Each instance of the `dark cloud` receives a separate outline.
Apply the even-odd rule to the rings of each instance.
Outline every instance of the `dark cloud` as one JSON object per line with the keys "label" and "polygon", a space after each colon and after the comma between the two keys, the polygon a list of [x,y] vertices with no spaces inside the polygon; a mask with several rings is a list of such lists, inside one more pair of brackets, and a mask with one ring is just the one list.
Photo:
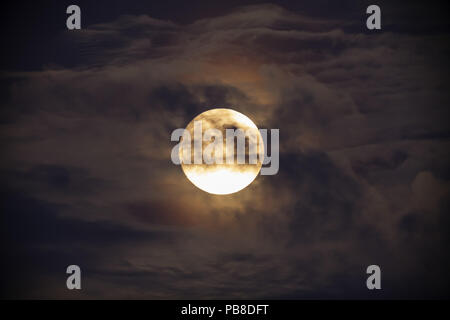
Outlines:
{"label": "dark cloud", "polygon": [[36,298],[53,297],[41,281],[47,278],[55,278],[63,282],[65,269],[68,265],[78,263],[83,265],[87,274],[96,269],[97,264],[109,256],[112,250],[137,243],[162,243],[175,241],[178,236],[170,232],[158,231],[139,231],[106,221],[85,221],[61,217],[60,213],[65,206],[48,203],[31,198],[21,192],[3,191],[1,195],[2,203],[2,219],[1,223],[2,235],[2,294],[3,298]]}
{"label": "dark cloud", "polygon": [[[436,5],[383,3],[383,31],[371,33],[364,29],[365,3],[352,1],[305,1],[292,3],[237,5],[233,3],[212,5],[169,15],[162,6],[154,14],[130,3],[130,11],[109,10],[96,20],[88,17],[85,29],[75,32],[59,30],[52,38],[54,55],[40,48],[34,62],[16,65],[2,74],[1,142],[4,152],[0,166],[2,181],[2,249],[6,257],[2,266],[8,279],[4,297],[89,298],[424,298],[448,296],[448,198],[449,194],[448,113],[448,22]],[[199,113],[215,107],[229,107],[248,115],[261,128],[280,128],[280,170],[277,176],[259,176],[249,187],[234,195],[216,196],[198,191],[170,161],[172,130],[185,126]],[[65,266],[79,263],[85,275],[81,297],[65,291]],[[366,266],[379,263],[383,273],[383,291],[376,294],[365,289]]]}

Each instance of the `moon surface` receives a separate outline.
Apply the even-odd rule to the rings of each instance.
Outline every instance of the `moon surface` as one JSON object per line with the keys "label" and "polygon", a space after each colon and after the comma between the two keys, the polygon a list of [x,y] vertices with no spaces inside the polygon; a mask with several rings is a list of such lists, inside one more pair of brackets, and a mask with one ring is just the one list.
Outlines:
{"label": "moon surface", "polygon": [[[206,111],[198,115],[187,125],[186,129],[190,134],[192,142],[194,139],[194,122],[201,121],[202,149],[203,159],[205,150],[211,142],[215,141],[215,137],[206,140],[203,135],[207,129],[217,129],[222,133],[223,163],[218,163],[206,164],[204,160],[201,164],[194,164],[193,161],[189,164],[182,161],[182,169],[187,178],[197,187],[206,192],[213,194],[222,195],[234,193],[243,189],[253,182],[260,171],[262,165],[264,154],[264,145],[262,137],[256,125],[248,117],[241,113],[231,109],[219,108]],[[226,133],[226,129],[240,129],[246,132],[252,132],[252,136],[256,143],[256,149],[250,149],[250,142],[252,138],[245,139],[245,152],[246,154],[245,163],[238,163],[237,160],[237,138],[233,138],[234,144],[234,154],[227,143]],[[258,154],[257,160],[250,163],[249,158],[249,154],[255,150]],[[180,160],[183,159],[183,148],[181,143],[179,151]],[[229,156],[236,157],[232,164],[227,161]],[[191,154],[193,159],[194,152],[200,152],[192,150]],[[215,150],[212,154],[216,155]]]}

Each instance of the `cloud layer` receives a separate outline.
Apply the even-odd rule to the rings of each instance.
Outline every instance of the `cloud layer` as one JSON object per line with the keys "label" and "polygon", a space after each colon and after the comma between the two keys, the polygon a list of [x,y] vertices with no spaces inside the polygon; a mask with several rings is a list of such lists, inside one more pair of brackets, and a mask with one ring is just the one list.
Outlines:
{"label": "cloud layer", "polygon": [[[358,298],[375,296],[365,288],[365,268],[372,263],[382,266],[383,290],[376,298],[441,297],[448,295],[448,198],[449,194],[448,147],[448,75],[443,65],[448,57],[448,35],[439,31],[418,35],[398,26],[373,35],[365,32],[352,19],[287,10],[274,4],[239,7],[229,13],[184,24],[149,17],[125,15],[112,22],[93,25],[78,32],[61,35],[62,42],[80,55],[71,67],[55,64],[34,72],[14,72],[3,75],[8,84],[8,98],[2,110],[1,132],[4,151],[0,167],[3,183],[2,237],[5,274],[12,275],[6,283],[4,296],[43,298]],[[198,113],[216,107],[232,108],[250,117],[260,128],[280,128],[280,173],[275,176],[261,176],[240,193],[217,197],[200,191],[186,180],[181,169],[170,162],[170,131],[187,125]],[[65,266],[78,263],[83,271],[83,291],[76,294],[65,289]],[[423,22],[425,30],[436,22]]]}

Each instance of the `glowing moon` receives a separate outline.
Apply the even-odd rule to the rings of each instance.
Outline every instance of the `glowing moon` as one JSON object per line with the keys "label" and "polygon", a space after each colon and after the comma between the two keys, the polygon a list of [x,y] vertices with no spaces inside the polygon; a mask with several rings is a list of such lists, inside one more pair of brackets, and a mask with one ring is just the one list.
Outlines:
{"label": "glowing moon", "polygon": [[[197,187],[204,191],[213,194],[223,195],[237,192],[243,189],[253,182],[260,170],[262,165],[264,151],[264,147],[262,137],[253,121],[243,114],[231,109],[218,108],[209,110],[202,113],[197,116],[187,125],[186,129],[194,140],[194,122],[201,121],[202,138],[205,131],[209,129],[217,129],[222,133],[223,139],[223,155],[225,159],[224,163],[203,164],[190,164],[182,163],[182,169],[187,178]],[[230,147],[226,142],[227,139],[226,130],[231,129],[235,130],[240,129],[246,132],[253,132],[256,138],[257,150],[258,156],[256,162],[251,163],[247,161],[243,164],[238,164],[236,160],[232,163],[227,163],[226,158],[230,153]],[[202,154],[208,146],[214,139],[207,141],[203,138],[202,147]],[[250,140],[246,140],[245,145],[246,156],[249,156],[249,150]],[[183,148],[180,146],[179,155],[182,160],[183,154]],[[237,154],[235,147],[237,140],[233,138],[235,152],[233,156]]]}

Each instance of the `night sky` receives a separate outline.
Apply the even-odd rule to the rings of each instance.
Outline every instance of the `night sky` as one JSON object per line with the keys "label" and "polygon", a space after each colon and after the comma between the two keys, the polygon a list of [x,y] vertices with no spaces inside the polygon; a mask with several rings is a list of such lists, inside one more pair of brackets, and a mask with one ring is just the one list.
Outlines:
{"label": "night sky", "polygon": [[[92,299],[120,298],[131,299],[371,299],[448,298],[450,285],[449,232],[450,228],[449,113],[450,99],[448,7],[444,1],[334,1],[316,0],[268,3],[261,1],[17,1],[1,8],[0,110],[1,270],[1,298]],[[231,108],[248,116],[260,128],[280,128],[280,169],[276,176],[259,176],[249,187],[235,194],[220,196],[204,193],[187,180],[180,167],[170,161],[172,130],[185,127],[196,115],[211,108]],[[66,7],[72,3],[81,6],[83,29],[70,31],[66,27]],[[379,4],[382,14],[382,30],[366,30],[367,5]],[[67,265],[79,265],[82,271],[82,291],[66,289]],[[368,290],[366,268],[375,263],[382,270],[382,290]]]}

